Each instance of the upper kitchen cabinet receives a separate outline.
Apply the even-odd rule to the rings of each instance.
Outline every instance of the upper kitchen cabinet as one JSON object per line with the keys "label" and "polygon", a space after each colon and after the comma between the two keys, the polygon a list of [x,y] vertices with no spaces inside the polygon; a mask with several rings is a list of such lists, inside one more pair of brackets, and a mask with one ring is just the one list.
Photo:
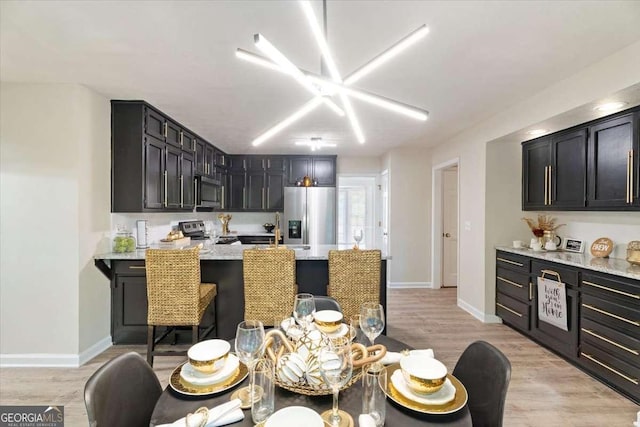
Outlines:
{"label": "upper kitchen cabinet", "polygon": [[111,206],[112,212],[151,212],[174,211],[192,211],[195,204],[195,183],[194,178],[197,167],[197,159],[198,143],[193,133],[142,101],[115,101],[111,102],[112,112],[111,122],[112,132],[112,167]]}
{"label": "upper kitchen cabinet", "polygon": [[638,210],[640,206],[640,192],[638,188],[640,181],[638,158],[640,134],[640,112],[628,111],[587,123],[531,141],[522,144],[522,210]]}
{"label": "upper kitchen cabinet", "polygon": [[305,176],[308,176],[317,182],[318,186],[336,187],[336,156],[288,156],[289,168],[288,166],[287,183],[288,186],[293,186]]}
{"label": "upper kitchen cabinet", "polygon": [[635,209],[639,208],[638,170],[639,134],[638,116],[637,112],[601,122],[590,127],[590,139],[588,155],[588,203],[591,208],[599,210],[606,210],[612,208],[616,208],[620,210]]}

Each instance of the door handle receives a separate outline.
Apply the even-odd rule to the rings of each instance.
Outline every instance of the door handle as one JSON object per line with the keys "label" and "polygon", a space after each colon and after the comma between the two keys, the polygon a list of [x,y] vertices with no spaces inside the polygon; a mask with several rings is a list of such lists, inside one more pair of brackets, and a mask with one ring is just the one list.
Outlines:
{"label": "door handle", "polygon": [[447,238],[451,237],[450,233],[444,233],[443,236]]}

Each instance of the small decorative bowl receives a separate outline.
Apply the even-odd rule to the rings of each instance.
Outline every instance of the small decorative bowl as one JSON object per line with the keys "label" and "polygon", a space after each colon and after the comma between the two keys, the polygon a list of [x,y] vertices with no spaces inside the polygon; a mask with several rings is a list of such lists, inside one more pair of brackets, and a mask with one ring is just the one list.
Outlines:
{"label": "small decorative bowl", "polygon": [[333,310],[322,310],[314,313],[314,322],[317,328],[321,331],[325,333],[331,333],[336,332],[342,323],[343,318],[343,314],[341,312]]}
{"label": "small decorative bowl", "polygon": [[430,394],[439,391],[443,386],[446,380],[447,370],[446,366],[441,362],[433,358],[420,355],[410,355],[401,359],[400,364],[403,376],[408,386],[413,392],[421,394]]}
{"label": "small decorative bowl", "polygon": [[263,225],[267,233],[272,233],[275,227],[275,225],[273,224],[267,223]]}
{"label": "small decorative bowl", "polygon": [[210,340],[206,340],[198,343],[189,348],[187,354],[189,362],[194,369],[195,370],[205,375],[210,375],[221,369],[225,363],[230,351],[230,345],[227,341],[218,339],[214,339]]}

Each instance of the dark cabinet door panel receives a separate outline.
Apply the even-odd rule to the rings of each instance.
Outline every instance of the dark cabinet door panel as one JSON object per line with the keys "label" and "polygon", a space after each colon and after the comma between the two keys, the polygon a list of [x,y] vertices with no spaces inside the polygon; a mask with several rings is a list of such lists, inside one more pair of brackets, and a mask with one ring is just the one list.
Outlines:
{"label": "dark cabinet door panel", "polygon": [[234,171],[232,170],[227,173],[228,188],[227,209],[232,210],[243,210],[245,207],[245,173],[242,171]]}
{"label": "dark cabinet door panel", "polygon": [[533,314],[531,323],[532,336],[557,351],[572,359],[576,359],[577,355],[579,328],[579,299],[578,292],[569,288],[565,288],[567,300],[566,306],[567,310],[567,331],[545,322],[539,318],[538,313],[537,283],[533,283],[533,295],[532,310]]}
{"label": "dark cabinet door panel", "polygon": [[238,155],[234,155],[229,157],[228,167],[230,170],[239,171],[245,171],[246,167],[246,161],[245,156]]}
{"label": "dark cabinet door panel", "polygon": [[181,142],[182,142],[181,137],[181,131],[180,127],[176,124],[170,121],[166,121],[166,142],[176,147],[182,147]]}
{"label": "dark cabinet door panel", "polygon": [[629,185],[628,172],[629,153],[633,148],[633,115],[626,115],[591,127],[590,132],[588,167],[589,182],[588,191],[588,206],[593,207],[610,207],[619,206],[623,207],[629,205],[628,198]]}
{"label": "dark cabinet door panel", "polygon": [[195,206],[195,162],[192,154],[184,152],[182,153],[181,176],[181,184],[182,188],[181,199],[181,206],[183,209],[192,210]]}
{"label": "dark cabinet door panel", "polygon": [[335,157],[313,157],[313,174],[312,178],[317,181],[317,186],[336,186],[336,172],[335,168],[336,166]]}
{"label": "dark cabinet door panel", "polygon": [[165,117],[150,108],[146,108],[145,123],[144,127],[145,133],[161,140],[164,142],[165,138]]}
{"label": "dark cabinet door panel", "polygon": [[297,181],[302,179],[305,176],[310,176],[312,173],[312,166],[310,157],[290,157],[289,162],[288,180],[287,184],[291,186],[295,185]]}
{"label": "dark cabinet door panel", "polygon": [[551,158],[551,147],[549,138],[534,141],[523,145],[523,187],[522,200],[523,210],[526,210],[546,208],[548,204],[548,187],[547,183],[548,177],[547,173]]}
{"label": "dark cabinet door panel", "polygon": [[246,177],[246,209],[253,210],[265,210],[265,201],[266,197],[265,192],[265,174],[262,172],[247,172]]}
{"label": "dark cabinet door panel", "polygon": [[286,156],[268,156],[266,159],[266,167],[267,171],[272,172],[276,172],[284,173],[286,170]]}
{"label": "dark cabinet door panel", "polygon": [[496,295],[496,314],[502,318],[506,322],[523,331],[530,331],[530,306],[499,292]]}
{"label": "dark cabinet door panel", "polygon": [[121,317],[123,326],[147,326],[147,301],[146,276],[118,276],[118,286],[122,293],[122,310]]}
{"label": "dark cabinet door panel", "polygon": [[180,196],[181,190],[180,182],[181,168],[181,157],[182,153],[180,149],[174,148],[172,146],[166,145],[166,156],[165,163],[166,167],[165,186],[165,204],[168,209],[179,209],[181,200]]}
{"label": "dark cabinet door panel", "polygon": [[164,182],[165,168],[164,143],[148,135],[145,139],[145,184],[144,207],[148,209],[162,209],[164,206]]}
{"label": "dark cabinet door panel", "polygon": [[284,210],[284,184],[285,176],[281,171],[276,173],[267,173],[267,182],[266,186],[267,190],[266,201],[266,209],[272,211],[280,211]]}
{"label": "dark cabinet door panel", "polygon": [[554,136],[552,140],[551,185],[551,205],[560,208],[584,208],[586,204],[586,184],[587,130],[583,129],[571,133]]}
{"label": "dark cabinet door panel", "polygon": [[205,143],[200,140],[195,140],[195,153],[196,173],[201,175],[205,173]]}
{"label": "dark cabinet door panel", "polygon": [[258,156],[250,155],[245,157],[245,166],[248,171],[261,171],[265,170],[266,162],[264,156]]}
{"label": "dark cabinet door panel", "polygon": [[184,150],[192,153],[195,152],[196,147],[195,146],[195,137],[188,132],[183,130],[181,132],[181,145],[183,149]]}

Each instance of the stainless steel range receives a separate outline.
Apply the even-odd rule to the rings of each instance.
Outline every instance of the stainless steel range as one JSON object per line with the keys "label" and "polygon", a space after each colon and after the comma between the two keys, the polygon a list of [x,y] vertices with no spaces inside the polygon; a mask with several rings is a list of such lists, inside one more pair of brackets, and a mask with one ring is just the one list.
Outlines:
{"label": "stainless steel range", "polygon": [[[204,221],[200,220],[194,221],[184,221],[178,223],[179,230],[182,232],[185,237],[189,237],[193,240],[204,240],[211,237],[205,234],[205,228]],[[239,240],[237,237],[231,236],[233,237],[220,237],[215,241],[219,244],[230,244]]]}

